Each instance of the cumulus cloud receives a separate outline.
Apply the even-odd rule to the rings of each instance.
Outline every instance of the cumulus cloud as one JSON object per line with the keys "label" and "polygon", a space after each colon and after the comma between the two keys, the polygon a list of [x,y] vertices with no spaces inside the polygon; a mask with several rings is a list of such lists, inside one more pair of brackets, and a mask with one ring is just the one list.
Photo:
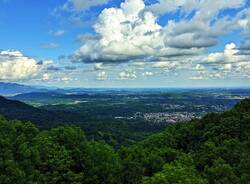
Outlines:
{"label": "cumulus cloud", "polygon": [[55,63],[51,60],[42,60],[38,61],[35,59],[24,55],[21,51],[15,50],[4,50],[0,51],[0,80],[7,81],[33,81],[31,80],[40,81],[44,81],[48,82],[48,81],[52,80],[52,74],[56,71],[60,72],[61,68],[54,64]]}
{"label": "cumulus cloud", "polygon": [[[192,17],[187,19],[184,18],[179,21],[170,20],[165,28],[168,35],[165,39],[165,44],[169,45],[169,46],[182,49],[183,48],[207,48],[216,45],[220,36],[224,36],[230,33],[235,30],[241,30],[242,33],[246,24],[243,17],[250,17],[243,11],[238,12],[235,16],[231,17],[224,14],[219,16],[220,12],[226,9],[236,9],[244,6],[246,0],[234,1],[222,0],[220,1],[200,1],[188,11],[185,10],[185,7],[179,7],[183,12],[183,14],[188,16],[193,13]],[[188,1],[184,2],[187,3]]]}
{"label": "cumulus cloud", "polygon": [[[238,48],[235,43],[228,43],[230,44],[226,44],[223,52],[217,52],[211,53],[204,57],[203,61],[199,64],[196,65],[201,66],[206,69],[200,71],[206,71],[202,73],[203,77],[211,79],[215,79],[236,78],[243,78],[248,76],[250,71],[250,59],[249,55],[239,54],[242,51],[238,49]],[[197,70],[195,71],[199,71],[201,70]],[[201,67],[196,67],[199,68]]]}
{"label": "cumulus cloud", "polygon": [[97,74],[96,79],[96,80],[101,81],[107,80],[108,76],[106,72],[107,71],[101,71],[101,72]]}
{"label": "cumulus cloud", "polygon": [[[216,45],[219,37],[227,34],[234,30],[243,29],[247,29],[249,23],[246,18],[249,12],[239,12],[233,19],[226,16],[217,17],[222,10],[230,8],[231,9],[241,8],[245,3],[245,0],[233,1],[224,0],[218,1],[202,1],[190,0],[186,1],[180,0],[175,1],[161,0],[152,5],[146,6],[142,0],[126,0],[117,8],[107,8],[102,11],[94,25],[95,34],[82,35],[77,39],[81,41],[82,45],[73,55],[73,60],[85,62],[113,62],[136,61],[140,59],[146,60],[151,57],[163,57],[167,58],[174,57],[181,57],[184,55],[192,56],[202,54],[206,48]],[[159,24],[157,20],[159,14],[178,11],[179,9],[184,15],[188,16],[194,12],[191,18],[178,20],[169,20],[165,26]]]}
{"label": "cumulus cloud", "polygon": [[50,74],[46,73],[42,75],[42,80],[45,81],[49,81],[51,77]]}
{"label": "cumulus cloud", "polygon": [[137,77],[136,72],[127,70],[120,72],[119,75],[119,80],[135,80]]}
{"label": "cumulus cloud", "polygon": [[200,64],[196,64],[194,68],[194,71],[204,71],[205,69],[205,67],[204,66]]}
{"label": "cumulus cloud", "polygon": [[160,62],[156,62],[151,66],[154,68],[162,69],[167,70],[172,70],[177,69],[180,65],[180,63],[176,62],[162,61],[158,61]]}
{"label": "cumulus cloud", "polygon": [[96,63],[94,68],[96,69],[94,70],[104,70],[103,63]]}
{"label": "cumulus cloud", "polygon": [[0,80],[22,80],[35,77],[38,73],[40,69],[40,67],[35,59],[24,56],[22,52],[18,51],[15,51],[7,50],[5,51],[0,51]]}
{"label": "cumulus cloud", "polygon": [[73,76],[72,74],[72,76],[63,74],[64,73],[55,73],[57,74],[53,73],[45,72],[46,73],[41,73],[41,75],[39,77],[35,78],[35,81],[40,81],[48,83],[64,83],[69,84],[67,83],[78,81],[78,78]]}
{"label": "cumulus cloud", "polygon": [[224,9],[231,8],[238,8],[244,5],[246,1],[244,0],[230,1],[226,0],[214,1],[204,0],[206,1],[188,0],[178,0],[174,1],[164,0],[159,0],[147,8],[157,14],[164,14],[181,10],[182,13],[187,13],[187,14],[194,10],[196,10],[199,15],[199,19],[208,20],[213,17],[216,16],[219,11]]}
{"label": "cumulus cloud", "polygon": [[172,56],[188,54],[194,54],[200,50],[196,49],[182,49],[181,53],[178,49],[169,47],[164,44],[164,34],[163,27],[157,23],[157,17],[151,12],[145,10],[145,3],[141,0],[127,0],[120,5],[120,8],[112,8],[104,9],[100,15],[94,27],[97,36],[89,36],[84,37],[85,41],[81,48],[76,51],[73,59],[85,62],[97,61],[106,62],[117,62],[142,59],[146,59],[147,57]]}
{"label": "cumulus cloud", "polygon": [[248,60],[248,57],[244,55],[240,55],[238,54],[239,52],[235,43],[229,43],[231,44],[226,44],[224,51],[225,52],[220,52],[210,53],[205,59],[204,57],[204,62],[213,63],[223,63],[221,62],[228,63],[232,63],[244,61]]}
{"label": "cumulus cloud", "polygon": [[154,76],[154,73],[152,72],[147,71],[141,74],[144,75],[142,76],[149,77]]}
{"label": "cumulus cloud", "polygon": [[239,62],[234,64],[235,69],[234,67],[234,69],[237,71],[238,71],[242,72],[242,75],[244,71],[245,72],[250,72],[250,58],[248,62]]}
{"label": "cumulus cloud", "polygon": [[58,80],[60,80],[66,83],[71,82],[69,81],[78,80],[75,78],[67,77],[63,77]]}
{"label": "cumulus cloud", "polygon": [[194,80],[204,80],[206,79],[202,76],[192,76],[194,77],[190,77],[189,79]]}
{"label": "cumulus cloud", "polygon": [[40,61],[40,64],[43,65],[50,65],[54,63],[54,61],[52,60],[44,60]]}
{"label": "cumulus cloud", "polygon": [[155,55],[156,50],[163,46],[163,40],[161,36],[161,31],[162,27],[156,23],[156,17],[150,12],[144,12],[145,5],[142,0],[127,0],[121,4],[120,8],[114,8],[104,9],[100,15],[94,27],[95,31],[98,36],[94,38],[87,39],[80,49],[75,53],[75,59],[81,60],[86,62],[89,61],[120,61],[134,59],[151,55]]}
{"label": "cumulus cloud", "polygon": [[[245,7],[246,0],[239,0],[235,1],[221,0],[217,1],[179,0],[174,1],[168,0],[158,0],[146,5],[143,0],[123,0],[119,6],[104,9],[96,18],[97,18],[93,24],[93,33],[82,34],[77,36],[76,41],[82,46],[73,53],[69,59],[77,63],[81,62],[94,64],[94,69],[90,69],[96,76],[96,80],[106,80],[108,76],[105,70],[109,69],[109,72],[118,72],[124,63],[131,66],[118,74],[118,80],[133,80],[138,79],[136,71],[142,76],[154,76],[154,73],[168,75],[184,71],[190,75],[185,79],[196,80],[221,79],[231,76],[249,76],[250,70],[249,60],[250,52],[250,9]],[[62,9],[75,13],[79,19],[85,12],[95,6],[106,4],[110,0],[67,0]],[[226,45],[223,51],[209,53],[208,48],[216,46],[222,36],[226,36],[235,31],[246,41],[237,47],[235,43],[230,43]],[[166,22],[162,21],[159,17],[170,13],[176,16],[170,16]],[[229,12],[223,10],[235,10],[232,16]]]}

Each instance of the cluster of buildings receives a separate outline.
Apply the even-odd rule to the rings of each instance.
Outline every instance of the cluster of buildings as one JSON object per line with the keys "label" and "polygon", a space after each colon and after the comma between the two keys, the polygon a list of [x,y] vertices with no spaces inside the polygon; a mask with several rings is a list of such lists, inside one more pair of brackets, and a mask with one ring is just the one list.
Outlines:
{"label": "cluster of buildings", "polygon": [[118,116],[114,118],[117,119],[142,119],[149,122],[154,123],[173,123],[180,122],[189,121],[196,118],[201,118],[201,117],[209,112],[221,112],[227,109],[227,106],[223,105],[214,105],[210,106],[204,105],[197,105],[199,104],[194,105],[186,106],[188,105],[172,104],[161,104],[163,112],[137,112],[132,116],[126,117],[128,116]]}
{"label": "cluster of buildings", "polygon": [[155,123],[164,123],[162,122],[170,123],[174,123],[184,121],[188,121],[195,118],[199,118],[201,117],[197,114],[193,112],[166,112],[148,113],[142,113],[138,112],[133,116],[136,118],[143,118],[144,120],[149,121]]}

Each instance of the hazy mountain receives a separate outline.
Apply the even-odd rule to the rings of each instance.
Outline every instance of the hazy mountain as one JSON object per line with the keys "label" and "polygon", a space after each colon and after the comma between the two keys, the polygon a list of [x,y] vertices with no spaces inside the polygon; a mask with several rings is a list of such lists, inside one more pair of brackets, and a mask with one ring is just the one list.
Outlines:
{"label": "hazy mountain", "polygon": [[49,91],[47,92],[33,92],[20,94],[10,97],[10,99],[21,100],[39,100],[46,99],[44,100],[55,99],[62,98],[66,96],[67,95],[57,93],[53,91]]}
{"label": "hazy mountain", "polygon": [[18,94],[34,92],[42,92],[49,91],[45,88],[40,88],[40,87],[24,85],[15,83],[8,83],[0,82],[0,95],[5,96],[12,96]]}

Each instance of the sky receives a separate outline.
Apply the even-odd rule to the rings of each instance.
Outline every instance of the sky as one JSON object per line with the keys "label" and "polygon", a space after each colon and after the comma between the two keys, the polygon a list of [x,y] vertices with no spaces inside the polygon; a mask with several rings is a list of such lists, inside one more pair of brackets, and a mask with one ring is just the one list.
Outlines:
{"label": "sky", "polygon": [[41,1],[27,0],[0,0],[0,82],[12,82],[33,85],[39,85],[65,87],[99,87],[112,88],[123,87],[127,88],[148,87],[250,87],[250,0],[132,0],[45,0]]}

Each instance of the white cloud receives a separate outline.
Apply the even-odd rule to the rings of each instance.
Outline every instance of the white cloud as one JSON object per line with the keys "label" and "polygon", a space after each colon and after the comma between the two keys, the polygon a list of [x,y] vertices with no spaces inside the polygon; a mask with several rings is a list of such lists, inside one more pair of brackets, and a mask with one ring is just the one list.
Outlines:
{"label": "white cloud", "polygon": [[104,70],[103,63],[96,63],[94,68],[96,69],[94,70]]}
{"label": "white cloud", "polygon": [[49,33],[54,36],[62,36],[67,32],[64,30],[58,30],[56,31],[50,31]]}
{"label": "white cloud", "polygon": [[225,64],[223,68],[224,70],[228,70],[228,71],[232,69],[232,64]]}
{"label": "white cloud", "polygon": [[224,36],[228,34],[234,30],[242,30],[242,25],[247,23],[241,23],[241,27],[237,22],[242,20],[242,17],[249,17],[249,15],[241,15],[244,11],[238,13],[233,17],[229,17],[225,14],[218,17],[219,13],[223,10],[228,8],[233,9],[243,7],[246,1],[245,0],[233,1],[224,0],[216,1],[202,1],[186,0],[188,1],[178,0],[177,2],[173,2],[165,0],[160,0],[159,3],[152,5],[152,7],[157,6],[161,7],[163,11],[167,4],[171,3],[177,6],[171,11],[181,10],[182,14],[182,17],[189,16],[193,13],[193,15],[189,19],[182,18],[178,21],[173,20],[169,20],[167,25],[165,28],[166,37],[165,35],[165,44],[171,47],[182,49],[195,48],[199,49],[210,47],[216,45],[219,37]]}
{"label": "white cloud", "polygon": [[20,51],[14,51],[9,50],[5,51],[0,51],[0,80],[22,80],[35,77],[38,73],[40,69],[40,67],[35,59],[24,56]]}
{"label": "white cloud", "polygon": [[248,19],[242,19],[238,21],[238,24],[245,29],[247,28],[249,23],[250,23]]}
{"label": "white cloud", "polygon": [[169,67],[170,63],[168,62],[157,62],[153,64],[152,67],[157,68],[165,68]]}
{"label": "white cloud", "polygon": [[204,57],[204,62],[208,62],[212,63],[214,62],[218,62],[223,63],[221,62],[227,63],[225,62],[233,63],[247,60],[248,58],[247,56],[243,55],[238,55],[239,51],[237,48],[235,43],[225,44],[224,52],[220,52],[210,53],[205,59]]}
{"label": "white cloud", "polygon": [[246,1],[244,0],[231,1],[227,0],[212,1],[208,0],[199,1],[195,0],[177,0],[173,1],[167,0],[158,0],[157,2],[149,6],[148,9],[152,11],[157,14],[165,14],[170,12],[174,12],[178,10],[182,10],[182,13],[186,13],[189,14],[192,10],[196,10],[198,15],[197,18],[205,20],[207,20],[217,15],[220,10],[230,8],[238,8],[244,5]]}
{"label": "white cloud", "polygon": [[151,66],[154,68],[158,68],[163,69],[167,70],[165,69],[169,70],[176,69],[179,65],[180,64],[176,62],[162,61],[158,61],[160,62],[156,62]]}
{"label": "white cloud", "polygon": [[[161,0],[157,3],[147,7],[142,0],[126,0],[117,8],[107,8],[102,11],[94,25],[95,35],[91,35],[84,36],[84,42],[80,49],[75,52],[73,60],[88,62],[110,62],[135,61],[139,59],[145,59],[149,57],[164,57],[166,58],[186,55],[190,57],[200,54],[207,48],[216,45],[218,40],[219,36],[225,35],[233,31],[247,26],[246,20],[242,20],[243,11],[236,14],[235,18],[217,17],[221,10],[229,8],[238,8],[244,6],[245,0],[233,1],[224,0],[216,1],[200,1],[190,0],[186,1],[182,0],[174,1]],[[185,14],[188,15],[195,9],[195,15],[189,19],[182,19],[179,21],[169,20],[166,26],[158,24],[156,15],[151,12],[159,13],[156,7],[160,8],[166,12],[175,11],[179,9]]]}
{"label": "white cloud", "polygon": [[54,61],[52,60],[43,60],[42,63],[44,65],[50,65],[54,63]]}
{"label": "white cloud", "polygon": [[75,54],[75,59],[82,60],[86,62],[91,61],[115,61],[119,61],[128,60],[136,58],[154,55],[164,47],[163,39],[161,33],[162,27],[156,23],[156,17],[152,13],[147,11],[143,11],[145,6],[142,0],[127,0],[123,3],[122,3],[120,8],[114,8],[104,9],[100,15],[94,27],[95,31],[98,35],[97,39],[91,39],[87,40],[82,46]]}
{"label": "white cloud", "polygon": [[237,71],[240,71],[241,73],[246,72],[250,72],[250,60],[249,58],[248,62],[239,62],[234,64],[234,68],[235,67],[234,69]]}
{"label": "white cloud", "polygon": [[201,64],[199,64],[205,67],[207,72],[204,73],[205,77],[211,79],[215,79],[236,78],[243,78],[248,76],[250,69],[250,56],[242,54],[234,42],[229,44],[226,44],[223,52],[219,52],[211,53],[206,56],[204,56],[204,58]]}
{"label": "white cloud", "polygon": [[229,1],[229,0],[212,1],[206,0],[208,1],[200,1],[199,5],[198,6],[197,14],[196,18],[203,21],[209,21],[216,16],[217,16],[220,11],[226,9],[231,8],[231,9],[235,8],[239,8],[243,6],[246,2],[246,0]]}
{"label": "white cloud", "polygon": [[152,72],[147,72],[149,71],[142,73],[143,76],[148,77],[154,76],[154,73]]}
{"label": "white cloud", "polygon": [[51,77],[50,74],[46,73],[44,75],[43,73],[42,80],[45,81],[49,81]]}
{"label": "white cloud", "polygon": [[137,77],[136,72],[132,71],[131,71],[126,70],[119,73],[119,79],[122,80],[135,80]]}
{"label": "white cloud", "polygon": [[133,65],[139,67],[143,67],[145,64],[145,62],[134,62]]}
{"label": "white cloud", "polygon": [[206,79],[202,76],[194,76],[189,78],[191,80],[204,80]]}
{"label": "white cloud", "polygon": [[23,57],[23,55],[20,51],[14,50],[2,50],[4,51],[0,51],[0,56],[13,57],[21,57],[19,58]]}
{"label": "white cloud", "polygon": [[210,78],[215,79],[224,79],[225,76],[222,75],[222,73],[213,73],[209,75]]}
{"label": "white cloud", "polygon": [[[249,55],[250,51],[247,39],[239,48],[235,43],[227,44],[224,51],[209,53],[207,49],[211,47],[216,46],[221,36],[226,36],[236,30],[246,38],[250,31],[250,10],[243,8],[245,0],[232,1],[224,0],[215,1],[179,0],[174,1],[166,0],[158,0],[155,4],[146,6],[143,0],[124,0],[119,7],[105,8],[98,17],[93,27],[95,33],[91,34],[85,34],[78,37],[81,47],[72,55],[72,60],[88,63],[91,62],[95,63],[94,69],[100,72],[96,77],[97,80],[107,80],[107,74],[104,70],[115,65],[109,63],[119,63],[131,61],[133,66],[127,70],[120,72],[117,77],[121,80],[133,80],[137,79],[138,68],[143,69],[141,74],[145,76],[153,76],[159,68],[162,74],[171,71],[186,71],[191,75],[187,77],[193,80],[220,79],[230,76],[236,76],[245,71],[249,71]],[[66,9],[80,13],[94,6],[106,3],[108,1],[86,1],[68,0]],[[178,12],[177,18],[170,19],[166,24],[159,22],[158,16],[169,12],[173,13]],[[226,9],[237,9],[238,13],[233,16],[221,12]],[[150,65],[152,72],[145,72]]]}
{"label": "white cloud", "polygon": [[96,79],[96,80],[101,81],[107,80],[108,76],[106,72],[107,71],[101,71],[101,72],[97,74]]}
{"label": "white cloud", "polygon": [[60,80],[64,82],[68,82],[73,80],[75,80],[69,77],[62,77]]}
{"label": "white cloud", "polygon": [[205,67],[204,66],[200,64],[196,64],[194,68],[195,71],[204,71],[205,69]]}

